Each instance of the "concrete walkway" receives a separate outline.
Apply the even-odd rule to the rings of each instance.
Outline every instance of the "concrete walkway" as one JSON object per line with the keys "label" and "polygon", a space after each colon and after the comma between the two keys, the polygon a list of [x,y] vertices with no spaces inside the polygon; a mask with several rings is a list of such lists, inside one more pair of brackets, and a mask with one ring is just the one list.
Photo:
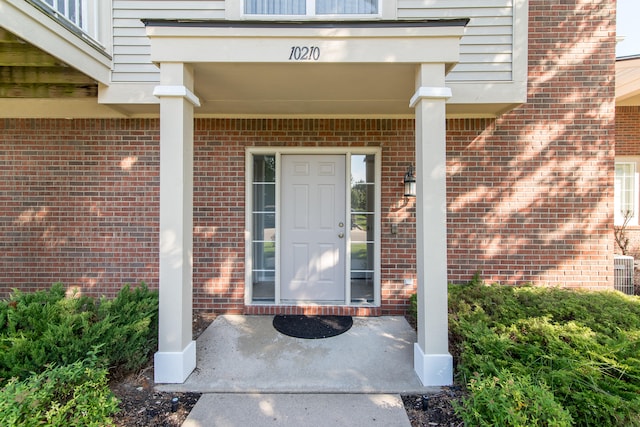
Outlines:
{"label": "concrete walkway", "polygon": [[273,316],[219,316],[197,340],[197,367],[184,384],[170,384],[156,386],[160,391],[197,392],[204,393],[185,422],[185,427],[216,426],[230,427],[243,426],[360,426],[410,426],[399,394],[424,394],[438,392],[438,388],[423,387],[413,370],[413,344],[416,338],[413,330],[403,317],[354,318],[353,327],[344,334],[326,339],[308,340],[289,337],[281,334],[272,327]]}

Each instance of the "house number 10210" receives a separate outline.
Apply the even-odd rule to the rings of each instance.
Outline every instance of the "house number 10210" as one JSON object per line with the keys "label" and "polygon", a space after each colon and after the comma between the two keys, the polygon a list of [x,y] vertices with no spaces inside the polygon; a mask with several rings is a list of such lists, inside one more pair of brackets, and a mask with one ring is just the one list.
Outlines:
{"label": "house number 10210", "polygon": [[289,58],[289,60],[296,61],[318,61],[320,57],[320,48],[315,46],[292,46]]}

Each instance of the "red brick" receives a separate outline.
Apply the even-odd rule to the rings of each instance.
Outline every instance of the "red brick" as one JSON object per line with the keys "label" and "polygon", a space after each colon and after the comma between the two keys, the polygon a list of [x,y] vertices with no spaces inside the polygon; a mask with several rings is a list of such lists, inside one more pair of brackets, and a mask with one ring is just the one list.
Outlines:
{"label": "red brick", "polygon": [[[614,142],[614,92],[615,4],[592,0],[574,1],[530,0],[528,103],[496,119],[472,118],[447,120],[449,280],[467,282],[478,271],[486,281],[510,284],[529,282],[544,285],[564,285],[598,289],[612,287],[612,205]],[[87,294],[113,296],[124,283],[143,281],[158,288],[159,124],[158,119],[92,120],[0,119],[0,249],[0,294],[5,295],[13,288],[31,290],[46,287],[58,280]],[[335,312],[331,307],[244,307],[244,152],[249,146],[382,146],[382,308],[339,308],[336,312],[363,315],[402,314],[407,308],[407,297],[416,287],[402,285],[405,278],[415,278],[415,204],[402,198],[402,178],[407,165],[414,162],[414,121],[406,119],[195,119],[194,190],[194,306],[198,309],[259,314]],[[622,106],[617,113],[617,154],[637,153],[639,108]],[[390,235],[390,223],[399,223],[397,235]]]}

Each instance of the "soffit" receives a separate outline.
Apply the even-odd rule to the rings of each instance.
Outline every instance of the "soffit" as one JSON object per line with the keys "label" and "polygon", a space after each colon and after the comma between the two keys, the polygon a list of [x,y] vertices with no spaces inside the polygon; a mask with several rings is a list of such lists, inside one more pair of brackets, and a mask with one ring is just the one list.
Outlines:
{"label": "soffit", "polygon": [[415,65],[409,64],[249,64],[202,64],[194,64],[195,85],[194,90],[202,105],[195,112],[202,115],[242,114],[259,115],[298,114],[321,115],[397,115],[410,114],[409,101],[414,92]]}
{"label": "soffit", "polygon": [[66,64],[60,60],[14,35],[0,27],[0,98],[97,98],[98,86],[96,81]]}
{"label": "soffit", "polygon": [[621,106],[625,106],[640,105],[640,56],[634,56],[616,59],[616,105]]}

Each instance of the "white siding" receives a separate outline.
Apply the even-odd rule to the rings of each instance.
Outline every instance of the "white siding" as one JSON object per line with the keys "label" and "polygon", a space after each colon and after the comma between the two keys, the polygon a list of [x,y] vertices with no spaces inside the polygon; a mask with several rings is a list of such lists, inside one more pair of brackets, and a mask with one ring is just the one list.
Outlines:
{"label": "white siding", "polygon": [[[447,81],[511,81],[513,74],[513,0],[398,0],[398,19],[420,19],[467,18],[471,19],[461,43],[461,62],[448,74]],[[225,19],[225,0],[137,0],[113,0],[113,59],[114,67],[112,77],[113,82],[154,82],[158,80],[158,68],[149,61],[150,48],[141,19]]]}
{"label": "white siding", "polygon": [[124,0],[113,0],[113,64],[112,82],[156,82],[159,78],[159,69],[149,61],[150,48],[144,25],[140,19],[225,19],[224,0],[193,0],[189,1],[163,0],[140,0],[136,1]]}
{"label": "white siding", "polygon": [[447,81],[508,81],[512,79],[513,63],[513,0],[398,0],[398,19],[405,19],[429,18],[430,19],[471,18],[461,42],[461,50],[460,63],[447,75]]}

